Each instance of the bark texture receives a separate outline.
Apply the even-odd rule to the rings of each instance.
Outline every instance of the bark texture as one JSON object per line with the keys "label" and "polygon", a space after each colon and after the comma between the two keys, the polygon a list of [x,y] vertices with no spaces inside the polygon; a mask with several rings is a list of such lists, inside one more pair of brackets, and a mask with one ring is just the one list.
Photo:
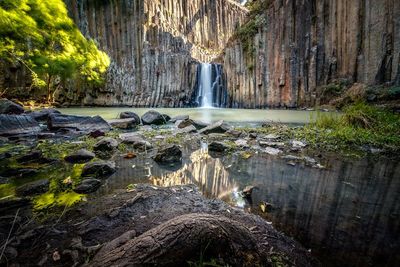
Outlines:
{"label": "bark texture", "polygon": [[133,239],[127,240],[125,234],[110,243],[119,245],[112,245],[113,249],[109,250],[110,246],[106,246],[107,249],[100,250],[89,266],[130,266],[148,264],[175,265],[179,264],[186,265],[188,259],[196,259],[200,258],[200,253],[207,254],[208,257],[222,258],[228,263],[238,266],[250,266],[249,259],[252,266],[259,264],[260,258],[256,241],[252,236],[252,233],[242,224],[222,216],[206,214],[188,214],[170,220]]}

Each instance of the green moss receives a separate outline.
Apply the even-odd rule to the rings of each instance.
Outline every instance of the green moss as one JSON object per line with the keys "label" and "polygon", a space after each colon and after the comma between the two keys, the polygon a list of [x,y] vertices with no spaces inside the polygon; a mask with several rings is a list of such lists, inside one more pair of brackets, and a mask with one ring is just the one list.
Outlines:
{"label": "green moss", "polygon": [[69,207],[81,201],[84,196],[71,191],[66,192],[56,193],[50,192],[46,193],[34,198],[33,201],[33,206],[35,211],[39,211],[50,208],[59,207]]}
{"label": "green moss", "polygon": [[15,194],[15,186],[14,186],[11,184],[0,184],[0,198],[8,197],[10,196],[14,196]]}

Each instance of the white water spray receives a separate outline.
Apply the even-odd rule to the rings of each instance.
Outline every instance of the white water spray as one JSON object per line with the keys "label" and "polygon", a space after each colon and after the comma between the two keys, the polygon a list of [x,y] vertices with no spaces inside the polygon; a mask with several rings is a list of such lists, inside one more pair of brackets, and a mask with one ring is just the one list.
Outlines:
{"label": "white water spray", "polygon": [[200,80],[200,94],[202,97],[202,107],[209,108],[213,107],[213,96],[212,75],[212,64],[206,63],[202,63],[201,65]]}

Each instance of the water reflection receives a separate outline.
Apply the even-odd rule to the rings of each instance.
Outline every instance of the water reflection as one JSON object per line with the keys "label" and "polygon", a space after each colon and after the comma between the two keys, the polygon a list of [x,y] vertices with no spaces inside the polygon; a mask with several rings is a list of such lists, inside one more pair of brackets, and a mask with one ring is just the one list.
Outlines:
{"label": "water reflection", "polygon": [[[288,165],[286,161],[271,157],[256,155],[248,159],[235,154],[219,158],[210,157],[205,147],[192,153],[185,149],[182,168],[173,172],[160,168],[148,158],[136,159],[134,163],[129,160],[119,162],[121,168],[114,177],[110,178],[104,190],[110,190],[130,183],[149,182],[161,186],[188,184],[194,183],[198,185],[206,196],[220,198],[230,203],[262,216],[273,223],[277,228],[296,238],[320,256],[325,265],[332,266],[394,266],[400,259],[398,252],[400,248],[399,234],[400,230],[400,168],[398,162],[372,159],[352,160],[343,160],[331,159],[324,163],[329,169],[321,170],[299,164],[295,166]],[[255,186],[250,200],[241,199],[239,191],[249,184]],[[272,210],[263,214],[260,208],[260,203],[272,203]],[[138,167],[123,168],[133,164]]]}

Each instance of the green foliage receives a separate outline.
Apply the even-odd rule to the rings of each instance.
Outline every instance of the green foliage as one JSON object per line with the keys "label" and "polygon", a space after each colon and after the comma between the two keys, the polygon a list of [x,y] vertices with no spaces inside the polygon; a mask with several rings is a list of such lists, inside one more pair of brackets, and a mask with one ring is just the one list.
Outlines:
{"label": "green foliage", "polygon": [[302,130],[296,132],[297,137],[305,139],[310,143],[322,147],[330,147],[334,149],[343,149],[358,146],[368,145],[393,151],[399,150],[400,146],[400,116],[384,109],[371,106],[361,102],[345,108],[343,116],[337,116],[326,114],[319,114],[310,125],[305,126]]}
{"label": "green foliage", "polygon": [[68,16],[67,10],[62,0],[1,0],[0,5],[0,57],[11,62],[20,62],[31,71],[33,84],[37,87],[47,87],[49,96],[51,101],[51,92],[56,84],[71,78],[84,77],[89,83],[102,83],[102,75],[106,70],[110,63],[108,56],[103,52],[99,50],[93,40],[87,40]]}

